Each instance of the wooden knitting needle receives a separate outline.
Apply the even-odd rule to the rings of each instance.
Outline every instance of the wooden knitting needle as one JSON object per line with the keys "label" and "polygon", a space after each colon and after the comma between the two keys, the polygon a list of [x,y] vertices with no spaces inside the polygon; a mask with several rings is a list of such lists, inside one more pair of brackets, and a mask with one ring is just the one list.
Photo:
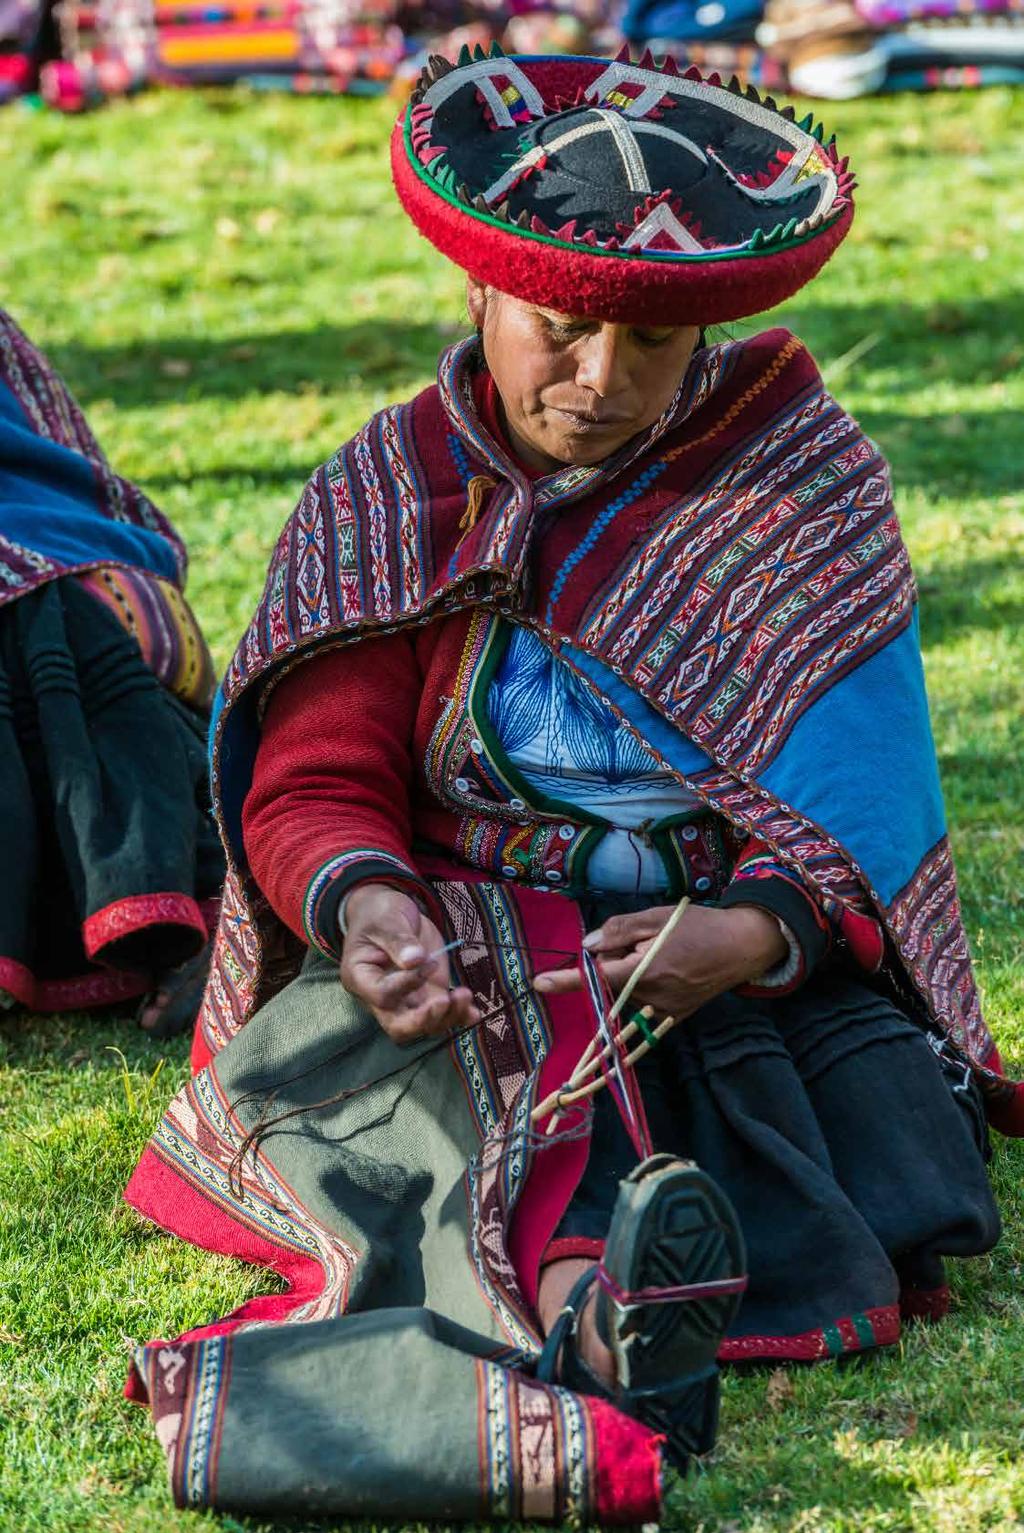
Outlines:
{"label": "wooden knitting needle", "polygon": [[[546,1098],[533,1110],[532,1121],[536,1121],[545,1116],[557,1106],[560,1097],[564,1099],[565,1093],[578,1087],[603,1064],[606,1059],[610,1058],[615,1045],[628,1043],[640,1029],[635,1021],[631,1021],[611,1044],[605,1044],[599,1055],[593,1056],[590,1049],[581,1057],[568,1080]],[[653,1009],[645,1006],[640,1014],[648,1022],[653,1018]]]}
{"label": "wooden knitting needle", "polygon": [[[609,1020],[614,1021],[621,1013],[635,988],[682,917],[690,902],[689,897],[684,895],[673,910],[665,925],[654,939],[615,1000],[609,1014]],[[591,1073],[591,1064],[601,1042],[600,1034],[595,1034],[577,1064],[568,1084],[573,1085],[586,1074]],[[531,1122],[538,1121],[546,1112],[556,1111],[559,1092],[553,1093],[556,1105],[548,1106],[552,1099],[548,1098],[531,1114]],[[608,1055],[608,1045],[605,1043],[600,1056],[603,1060]],[[623,1032],[628,1033],[636,1025],[631,1023]],[[645,1008],[641,1014],[647,1016],[654,1015]],[[549,1127],[549,1133],[554,1126],[553,1122]]]}
{"label": "wooden knitting needle", "polygon": [[[557,1115],[566,1108],[595,1095],[608,1084],[605,1077],[601,1075],[579,1086],[574,1086],[574,1080],[553,1093],[534,1109],[531,1115],[531,1123],[538,1123],[551,1114]],[[624,1068],[631,1068],[652,1049],[655,1043],[677,1024],[677,1019],[670,1015],[662,1020],[653,1031],[650,1040],[646,1038],[621,1061]]]}
{"label": "wooden knitting needle", "polygon": [[[612,1057],[616,1045],[623,1046],[629,1043],[642,1029],[636,1020],[631,1020],[622,1030],[616,1038],[604,1046],[598,1054],[585,1061],[581,1058],[570,1079],[570,1084],[574,1086],[581,1083],[599,1069],[604,1062]],[[653,1007],[645,1006],[638,1015],[646,1022],[651,1022],[654,1016]]]}
{"label": "wooden knitting needle", "polygon": [[[653,940],[650,947],[641,959],[614,1002],[609,1014],[609,1020],[614,1021],[621,1013],[636,986],[640,981],[662,946],[674,930],[690,902],[689,896],[683,896],[672,912],[665,925]],[[591,1061],[600,1042],[600,1035],[596,1033],[581,1057],[571,1079],[576,1078],[584,1066]],[[643,1014],[649,1017],[654,1014],[645,1007]]]}

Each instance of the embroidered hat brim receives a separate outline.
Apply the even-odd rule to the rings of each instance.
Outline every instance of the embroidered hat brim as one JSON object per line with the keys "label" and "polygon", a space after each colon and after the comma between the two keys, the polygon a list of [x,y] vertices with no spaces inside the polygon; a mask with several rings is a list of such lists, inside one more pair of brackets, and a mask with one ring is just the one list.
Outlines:
{"label": "embroidered hat brim", "polygon": [[431,59],[392,135],[392,169],[399,197],[422,235],[472,276],[510,294],[557,310],[635,324],[704,324],[737,319],[765,310],[791,296],[820,270],[847,232],[853,216],[853,177],[819,125],[739,85],[651,59],[508,58],[495,48],[489,56]]}

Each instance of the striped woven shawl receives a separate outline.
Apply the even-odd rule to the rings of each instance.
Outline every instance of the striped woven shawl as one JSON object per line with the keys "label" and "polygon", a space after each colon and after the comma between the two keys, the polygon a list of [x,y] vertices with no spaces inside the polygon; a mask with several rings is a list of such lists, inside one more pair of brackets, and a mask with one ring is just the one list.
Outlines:
{"label": "striped woven shawl", "polygon": [[[443,355],[437,383],[409,403],[385,409],[314,475],[278,539],[259,606],[223,681],[213,742],[214,793],[232,865],[201,1033],[214,1052],[294,970],[284,934],[246,871],[238,824],[259,734],[258,703],[262,683],[313,650],[482,603],[526,624],[587,675],[669,763],[684,737],[698,744],[714,765],[685,781],[712,809],[759,838],[815,887],[855,953],[866,954],[884,931],[884,968],[908,1005],[941,1026],[988,1080],[991,1100],[1008,1108],[1013,1088],[997,1079],[998,1055],[981,1018],[946,833],[917,638],[914,582],[892,505],[888,470],[876,448],[829,395],[804,345],[784,330],[698,352],[669,411],[647,434],[596,468],[568,468],[532,483],[481,426],[471,388],[479,353],[472,339]],[[497,486],[468,534],[464,519],[470,481],[485,473]]]}

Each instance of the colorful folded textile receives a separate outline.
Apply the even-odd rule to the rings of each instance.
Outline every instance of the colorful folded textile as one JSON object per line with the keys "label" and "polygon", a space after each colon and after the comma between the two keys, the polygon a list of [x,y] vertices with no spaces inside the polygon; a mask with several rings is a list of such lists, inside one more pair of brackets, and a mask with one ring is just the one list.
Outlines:
{"label": "colorful folded textile", "polygon": [[46,99],[60,109],[74,111],[109,96],[123,94],[147,84],[225,83],[253,76],[259,84],[285,84],[297,90],[345,90],[362,81],[378,82],[380,88],[391,79],[407,48],[404,32],[394,22],[395,5],[367,0],[332,0],[320,7],[302,0],[261,0],[255,5],[233,0],[204,7],[187,0],[100,0],[94,5],[64,0],[56,6],[62,57],[42,70],[41,88]]}
{"label": "colorful folded textile", "polygon": [[669,39],[681,41],[746,40],[753,38],[755,26],[763,14],[763,0],[629,0],[621,25],[623,35],[631,42],[647,43],[650,39]]}
{"label": "colorful folded textile", "polygon": [[868,26],[878,29],[905,25],[910,22],[959,18],[964,24],[977,17],[1024,14],[1024,0],[854,0],[856,10]]}
{"label": "colorful folded textile", "polygon": [[46,7],[44,0],[0,0],[0,104],[33,89],[38,75],[39,57]]}
{"label": "colorful folded textile", "polygon": [[759,42],[786,73],[791,91],[839,100],[879,92],[973,87],[991,83],[1015,83],[1024,77],[1024,0],[768,0],[765,18],[757,33]]}
{"label": "colorful folded textile", "polygon": [[[379,0],[213,0],[207,5],[200,0],[57,0],[54,11],[60,36],[60,57],[44,65],[39,86],[48,103],[68,112],[151,85],[245,82],[259,90],[282,89],[300,93],[375,93],[394,84],[399,92],[410,87],[430,54],[438,53],[454,62],[461,49],[504,39],[509,50],[524,53],[613,53],[622,39],[611,23],[617,0]],[[0,0],[1,5],[29,0]]]}
{"label": "colorful folded textile", "polygon": [[841,100],[876,92],[973,86],[999,79],[1013,81],[1024,75],[1024,25],[1017,17],[964,26],[956,21],[921,23],[879,34],[855,35],[843,44],[826,49],[814,44],[797,54],[788,67],[790,88],[802,94]]}
{"label": "colorful folded textile", "polygon": [[872,92],[1014,83],[1024,77],[1024,0],[766,0],[694,0],[532,0],[209,0],[54,0],[53,15],[59,35],[59,57],[39,65],[42,22],[51,0],[0,0],[0,103],[37,85],[47,103],[69,112],[152,85],[247,82],[253,89],[312,94],[407,92],[432,53],[454,62],[463,48],[500,42],[508,53],[531,56],[568,52],[610,57],[626,37],[631,46],[770,90],[844,99]]}

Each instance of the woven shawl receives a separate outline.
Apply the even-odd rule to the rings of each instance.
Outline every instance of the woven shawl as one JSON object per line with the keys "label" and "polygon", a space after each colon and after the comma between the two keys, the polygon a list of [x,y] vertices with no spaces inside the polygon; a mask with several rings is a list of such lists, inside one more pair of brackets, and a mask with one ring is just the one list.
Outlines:
{"label": "woven shawl", "polygon": [[[828,394],[806,348],[785,330],[698,351],[668,412],[647,434],[596,468],[567,468],[531,484],[481,425],[473,403],[472,376],[480,356],[472,339],[441,358],[437,383],[409,403],[385,409],[314,475],[277,541],[261,602],[221,685],[212,744],[214,792],[230,865],[214,962],[197,1038],[197,1059],[216,1052],[295,970],[299,954],[246,870],[239,818],[259,737],[259,698],[267,682],[323,644],[343,644],[479,603],[534,627],[543,640],[589,678],[671,767],[673,744],[687,738],[707,753],[709,769],[681,779],[713,810],[762,840],[809,881],[856,951],[883,929],[886,973],[912,1010],[925,1014],[962,1048],[997,1091],[998,1054],[981,1018],[945,828],[916,631],[914,582],[892,505],[887,468],[876,448]],[[482,516],[467,535],[464,520],[469,480],[482,473],[497,483]]]}
{"label": "woven shawl", "polygon": [[0,604],[14,600],[43,583],[72,572],[107,565],[135,568],[183,585],[186,566],[185,548],[168,520],[137,487],[113,472],[78,406],[49,362],[0,308]]}

